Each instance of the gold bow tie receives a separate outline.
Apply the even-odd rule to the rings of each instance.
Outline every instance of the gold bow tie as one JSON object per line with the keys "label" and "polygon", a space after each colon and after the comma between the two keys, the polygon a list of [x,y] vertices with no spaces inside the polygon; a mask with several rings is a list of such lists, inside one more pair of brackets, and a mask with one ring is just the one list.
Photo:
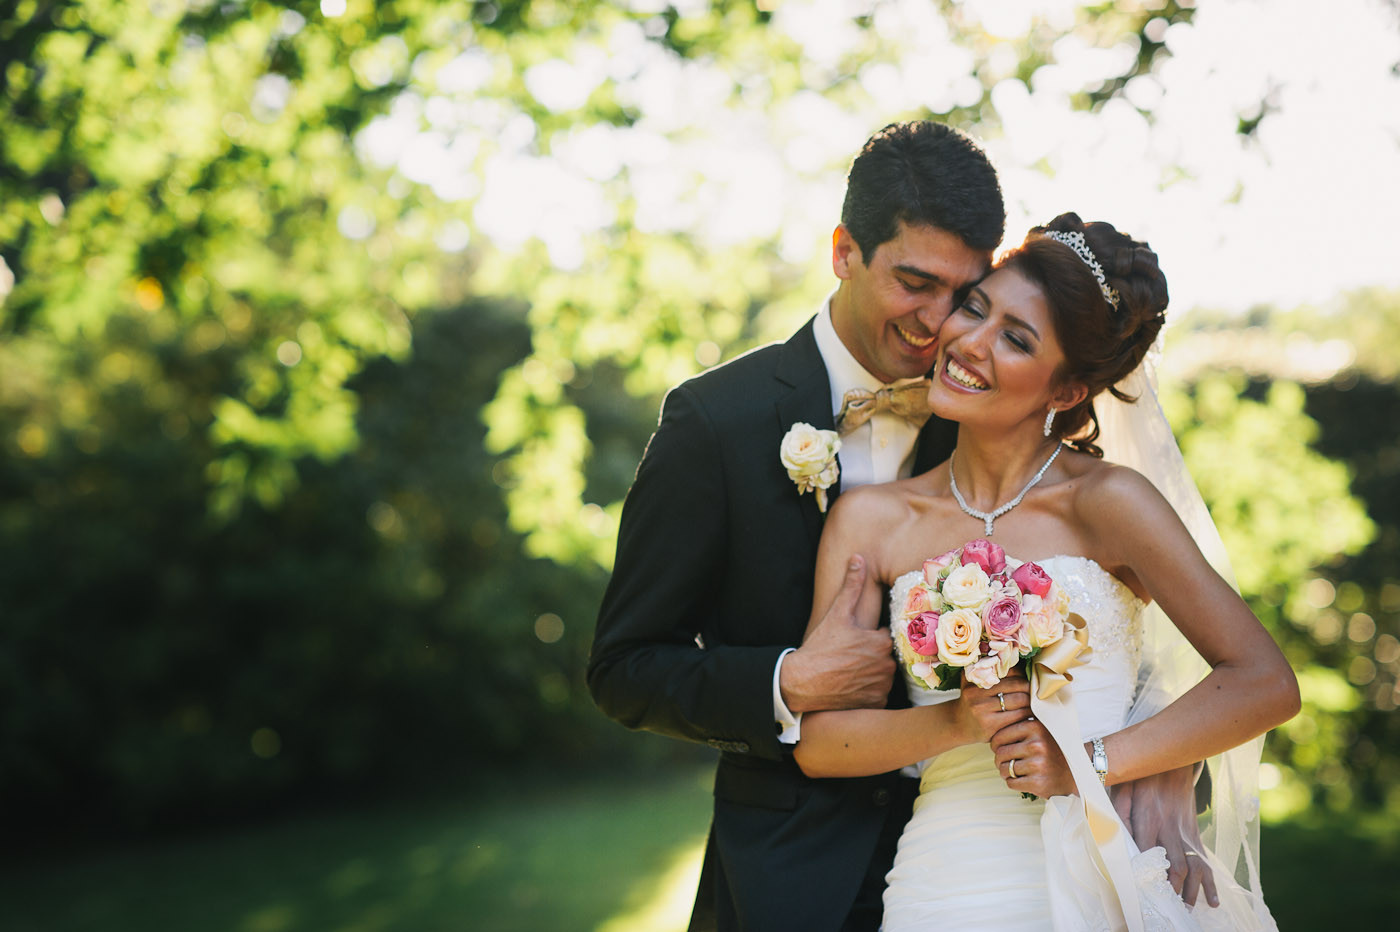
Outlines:
{"label": "gold bow tie", "polygon": [[843,435],[866,423],[874,414],[886,411],[901,417],[921,427],[932,413],[928,403],[929,380],[925,378],[904,383],[872,392],[864,389],[851,389],[844,393],[842,407],[835,420],[836,429]]}

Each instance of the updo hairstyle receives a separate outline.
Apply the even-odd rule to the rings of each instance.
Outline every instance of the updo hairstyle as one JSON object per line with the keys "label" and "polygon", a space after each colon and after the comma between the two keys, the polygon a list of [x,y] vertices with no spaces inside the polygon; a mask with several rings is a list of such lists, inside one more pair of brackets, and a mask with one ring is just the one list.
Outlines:
{"label": "updo hairstyle", "polygon": [[[1084,223],[1075,213],[1064,213],[1044,226],[1032,228],[1022,245],[1001,256],[997,269],[1014,268],[1041,289],[1049,307],[1053,325],[1066,358],[1057,379],[1082,383],[1089,391],[1082,403],[1056,414],[1051,434],[1080,451],[1101,458],[1102,450],[1093,442],[1099,437],[1099,424],[1092,400],[1105,389],[1124,402],[1136,401],[1114,387],[1140,364],[1161,330],[1168,301],[1167,284],[1156,255],[1145,242],[1136,241],[1105,222]],[[1047,232],[1081,233],[1119,298],[1116,309],[1105,297],[1092,270],[1071,246],[1043,235]]]}

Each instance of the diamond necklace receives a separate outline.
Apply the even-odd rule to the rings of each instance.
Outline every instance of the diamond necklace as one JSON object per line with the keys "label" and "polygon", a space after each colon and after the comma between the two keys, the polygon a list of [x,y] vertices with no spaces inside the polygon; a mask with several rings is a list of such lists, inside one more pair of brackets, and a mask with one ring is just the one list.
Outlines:
{"label": "diamond necklace", "polygon": [[1038,483],[1064,447],[1057,443],[1054,451],[1038,471],[1014,498],[990,512],[984,512],[971,508],[964,499],[958,487],[955,476],[954,461],[956,448],[950,456],[949,467],[951,491],[959,507],[970,516],[983,520],[985,524],[985,532],[988,537],[994,534],[993,524],[994,520],[1017,506],[1030,489]]}

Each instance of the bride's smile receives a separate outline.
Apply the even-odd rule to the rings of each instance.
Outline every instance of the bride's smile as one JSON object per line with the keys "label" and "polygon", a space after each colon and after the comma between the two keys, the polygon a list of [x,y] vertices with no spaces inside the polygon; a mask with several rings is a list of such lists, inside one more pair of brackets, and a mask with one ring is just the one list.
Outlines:
{"label": "bride's smile", "polygon": [[972,290],[948,318],[939,332],[939,356],[929,394],[930,404],[938,415],[967,424],[994,419],[1003,425],[1024,420],[1038,424],[1062,387],[1060,377],[1065,358],[1055,334],[1050,311],[1040,288],[1014,268],[995,271]]}

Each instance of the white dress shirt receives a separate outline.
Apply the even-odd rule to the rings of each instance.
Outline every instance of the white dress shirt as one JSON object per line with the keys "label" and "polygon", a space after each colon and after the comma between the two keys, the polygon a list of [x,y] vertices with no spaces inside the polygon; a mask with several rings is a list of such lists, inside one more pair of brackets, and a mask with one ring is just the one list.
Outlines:
{"label": "white dress shirt", "polygon": [[[874,415],[865,423],[844,435],[838,456],[840,489],[844,491],[858,486],[908,477],[912,471],[915,446],[921,427],[900,416],[884,411]],[[830,296],[814,320],[814,336],[829,377],[833,417],[840,411],[846,391],[853,389],[877,390],[913,380],[907,379],[885,384],[863,368],[837,334],[832,321]],[[788,648],[778,658],[773,679],[773,701],[780,742],[794,745],[800,738],[800,713],[790,713],[781,697],[780,674],[783,659],[795,648]]]}

